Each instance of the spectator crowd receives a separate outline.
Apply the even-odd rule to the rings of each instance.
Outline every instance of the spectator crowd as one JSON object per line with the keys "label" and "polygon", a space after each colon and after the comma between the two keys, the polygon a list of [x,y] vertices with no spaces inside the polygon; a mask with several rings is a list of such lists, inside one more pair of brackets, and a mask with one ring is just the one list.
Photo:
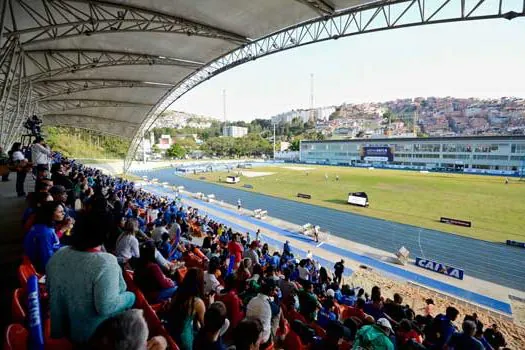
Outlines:
{"label": "spectator crowd", "polygon": [[[451,305],[444,314],[435,314],[433,301],[429,299],[424,310],[414,310],[404,303],[402,295],[395,294],[392,299],[385,297],[378,286],[369,291],[344,283],[344,261],[337,262],[333,267],[321,266],[311,258],[295,256],[288,240],[279,251],[270,249],[259,231],[251,238],[249,233],[237,232],[201,213],[198,208],[187,206],[181,198],[170,199],[147,192],[129,180],[112,177],[51,152],[47,163],[42,158],[49,153],[42,152],[34,171],[35,189],[26,196],[28,205],[22,220],[25,231],[24,250],[26,256],[40,277],[45,275],[41,304],[43,318],[49,318],[51,338],[67,339],[75,349],[163,349],[178,346],[181,350],[228,349],[246,350],[269,349],[310,349],[314,350],[349,349],[503,349],[507,344],[497,325],[482,325],[476,314],[462,315]],[[151,305],[165,334],[151,334],[152,325],[146,314]],[[22,155],[14,152],[19,162]],[[19,195],[25,195],[18,185]]]}

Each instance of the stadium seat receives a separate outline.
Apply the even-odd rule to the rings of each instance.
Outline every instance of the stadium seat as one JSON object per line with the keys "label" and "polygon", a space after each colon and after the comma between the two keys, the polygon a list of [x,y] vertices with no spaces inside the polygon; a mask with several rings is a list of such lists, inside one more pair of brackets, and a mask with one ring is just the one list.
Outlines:
{"label": "stadium seat", "polygon": [[73,345],[68,339],[64,338],[51,338],[51,323],[48,317],[43,323],[44,340],[45,350],[69,350],[73,349]]}
{"label": "stadium seat", "polygon": [[20,324],[12,324],[7,327],[5,335],[4,346],[4,350],[27,350],[28,348],[29,331]]}
{"label": "stadium seat", "polygon": [[188,270],[188,268],[184,266],[179,268],[178,268],[175,273],[175,277],[176,283],[180,285],[180,284],[183,280]]}
{"label": "stadium seat", "polygon": [[283,342],[282,346],[284,350],[306,350],[307,348],[308,347],[304,346],[299,336],[292,330],[290,330],[286,336]]}
{"label": "stadium seat", "polygon": [[27,284],[28,280],[31,275],[37,274],[33,266],[29,264],[25,263],[21,265],[20,265],[18,269],[18,277],[20,284],[24,289]]}
{"label": "stadium seat", "polygon": [[142,308],[142,305],[147,304],[151,306],[156,313],[163,307],[164,303],[150,304],[149,303],[142,292],[135,283],[133,279],[134,275],[132,271],[126,270],[122,273],[127,286],[127,289],[135,294],[136,298],[135,306],[138,308]]}
{"label": "stadium seat", "polygon": [[12,321],[21,324],[25,324],[26,319],[27,315],[24,305],[25,304],[24,299],[25,294],[22,288],[18,288],[13,292],[12,303]]}

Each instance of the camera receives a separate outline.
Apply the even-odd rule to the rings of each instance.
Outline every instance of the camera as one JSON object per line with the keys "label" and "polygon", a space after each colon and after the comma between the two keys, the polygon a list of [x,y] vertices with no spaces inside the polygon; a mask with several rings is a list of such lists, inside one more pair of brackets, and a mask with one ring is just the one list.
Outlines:
{"label": "camera", "polygon": [[31,132],[31,136],[37,137],[41,137],[41,129],[42,121],[37,115],[33,115],[33,116],[28,118],[24,123],[23,126],[28,130]]}

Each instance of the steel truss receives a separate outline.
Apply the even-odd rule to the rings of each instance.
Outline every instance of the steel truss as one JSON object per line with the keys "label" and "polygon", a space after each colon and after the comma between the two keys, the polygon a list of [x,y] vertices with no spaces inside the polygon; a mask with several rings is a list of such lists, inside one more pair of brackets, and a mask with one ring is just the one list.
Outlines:
{"label": "steel truss", "polygon": [[23,14],[32,19],[32,27],[25,29],[18,29],[17,23],[11,23],[11,27],[3,33],[5,37],[23,37],[22,41],[24,45],[40,42],[56,40],[62,38],[91,35],[110,32],[157,32],[197,36],[221,39],[237,43],[246,43],[248,39],[239,34],[179,17],[145,9],[103,1],[85,0],[3,0],[8,2],[12,13]]}
{"label": "steel truss", "polygon": [[116,88],[152,88],[167,89],[173,87],[173,84],[166,84],[128,80],[96,79],[68,79],[66,80],[41,80],[34,83],[33,88],[36,94],[38,95],[37,100],[41,100],[63,95],[67,95],[92,90]]}
{"label": "steel truss", "polygon": [[123,52],[80,50],[34,50],[32,51],[25,51],[25,57],[40,71],[26,77],[32,80],[47,79],[66,73],[75,73],[79,71],[112,66],[141,65],[160,65],[177,66],[193,70],[203,67],[203,63],[161,56]]}
{"label": "steel truss", "polygon": [[25,67],[23,59],[24,53],[17,38],[6,40],[0,49],[0,147],[7,148],[18,134],[23,123],[28,114],[32,93],[31,83],[22,81],[25,75]]}
{"label": "steel truss", "polygon": [[63,111],[86,108],[111,107],[117,107],[122,108],[126,107],[139,108],[150,108],[151,104],[126,101],[100,100],[90,99],[59,99],[55,100],[51,99],[47,99],[38,101],[39,110],[40,109],[44,112],[48,113],[54,111]]}
{"label": "steel truss", "polygon": [[[510,0],[438,0],[434,1],[416,0],[392,0],[375,2],[343,11],[337,12],[332,16],[320,18],[284,29],[235,49],[206,65],[188,76],[164,96],[150,112],[149,117],[145,119],[133,138],[124,165],[124,171],[128,170],[133,160],[143,135],[153,124],[163,111],[187,92],[207,80],[221,73],[246,62],[278,52],[318,42],[385,30],[451,22],[479,20],[502,18],[509,20],[525,16],[525,0],[522,3]],[[300,0],[304,2],[319,3],[319,1]]]}

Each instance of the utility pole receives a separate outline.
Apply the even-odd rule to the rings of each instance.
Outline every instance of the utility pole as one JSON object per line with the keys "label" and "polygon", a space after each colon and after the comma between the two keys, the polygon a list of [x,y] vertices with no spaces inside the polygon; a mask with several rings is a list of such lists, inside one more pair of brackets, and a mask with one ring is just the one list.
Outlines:
{"label": "utility pole", "polygon": [[144,165],[146,162],[146,156],[145,143],[145,139],[144,128],[142,131],[142,146],[143,160]]}
{"label": "utility pole", "polygon": [[315,122],[314,107],[314,75],[312,72],[310,75],[310,116],[309,118],[311,122]]}

